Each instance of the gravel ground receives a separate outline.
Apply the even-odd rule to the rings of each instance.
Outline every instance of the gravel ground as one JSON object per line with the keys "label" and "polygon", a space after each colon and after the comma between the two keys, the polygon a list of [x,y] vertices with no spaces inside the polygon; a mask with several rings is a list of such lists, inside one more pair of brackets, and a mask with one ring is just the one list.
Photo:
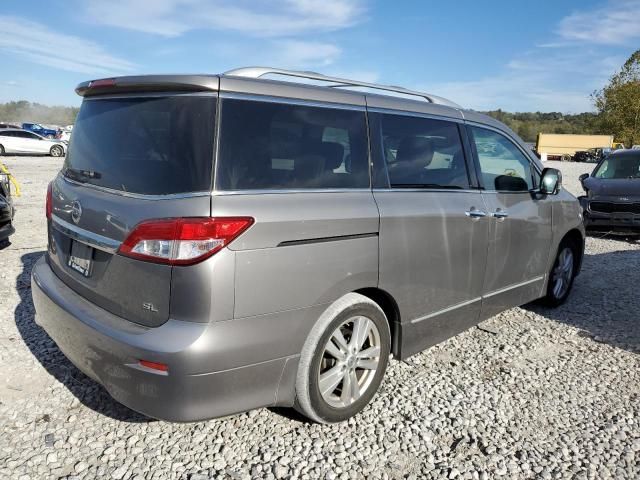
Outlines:
{"label": "gravel ground", "polygon": [[[22,182],[25,194],[17,200],[16,235],[0,255],[0,465],[0,478],[103,478],[126,479],[163,478],[247,478],[456,478],[460,479],[513,478],[640,478],[640,328],[639,321],[640,244],[619,239],[589,237],[584,267],[568,303],[554,311],[533,305],[509,310],[468,331],[404,362],[392,361],[381,390],[370,407],[347,423],[330,426],[309,424],[287,411],[263,409],[232,417],[193,424],[174,424],[150,420],[114,402],[106,392],[71,365],[33,320],[29,275],[33,263],[45,250],[44,203],[46,184],[62,162],[53,158],[4,157],[4,161]],[[568,190],[579,194],[578,175],[593,167],[585,164],[559,164]]]}

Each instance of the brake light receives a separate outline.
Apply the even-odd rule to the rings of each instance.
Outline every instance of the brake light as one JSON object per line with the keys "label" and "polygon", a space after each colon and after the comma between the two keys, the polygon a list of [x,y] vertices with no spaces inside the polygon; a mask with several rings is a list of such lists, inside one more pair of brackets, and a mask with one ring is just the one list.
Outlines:
{"label": "brake light", "polygon": [[52,183],[49,183],[47,189],[46,200],[45,205],[46,217],[49,221],[52,217]]}
{"label": "brake light", "polygon": [[116,84],[115,79],[111,78],[109,79],[104,79],[94,80],[90,82],[89,87],[90,88],[113,86]]}
{"label": "brake light", "polygon": [[119,253],[126,256],[146,261],[174,265],[192,265],[210,257],[233,241],[253,224],[254,219],[250,217],[188,217],[186,218],[173,218],[144,221],[136,226],[119,248]]}

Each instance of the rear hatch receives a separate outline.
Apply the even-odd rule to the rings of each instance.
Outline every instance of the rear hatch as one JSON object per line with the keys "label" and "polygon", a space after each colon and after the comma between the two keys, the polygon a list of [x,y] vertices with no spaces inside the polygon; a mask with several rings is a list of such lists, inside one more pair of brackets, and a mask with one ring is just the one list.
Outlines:
{"label": "rear hatch", "polygon": [[121,244],[140,222],[160,218],[209,216],[215,127],[216,95],[212,93],[166,94],[155,92],[96,96],[85,98],[76,121],[70,146],[63,168],[51,185],[49,233],[49,262],[56,275],[72,289],[100,307],[129,320],[147,326],[158,326],[169,319],[172,266],[131,258],[117,252]]}

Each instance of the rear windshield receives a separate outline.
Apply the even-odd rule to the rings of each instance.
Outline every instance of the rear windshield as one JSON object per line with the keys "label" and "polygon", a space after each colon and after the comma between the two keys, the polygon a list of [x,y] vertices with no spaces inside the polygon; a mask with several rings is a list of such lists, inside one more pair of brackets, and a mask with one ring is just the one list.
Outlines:
{"label": "rear windshield", "polygon": [[84,101],[77,118],[63,170],[64,175],[74,180],[121,191],[139,194],[156,195],[209,191],[211,187],[216,99],[212,96],[178,96],[104,99],[92,99]]}
{"label": "rear windshield", "polygon": [[223,99],[221,110],[221,126],[216,180],[218,189],[227,190],[362,188],[369,188],[368,150],[365,111],[232,99]]}

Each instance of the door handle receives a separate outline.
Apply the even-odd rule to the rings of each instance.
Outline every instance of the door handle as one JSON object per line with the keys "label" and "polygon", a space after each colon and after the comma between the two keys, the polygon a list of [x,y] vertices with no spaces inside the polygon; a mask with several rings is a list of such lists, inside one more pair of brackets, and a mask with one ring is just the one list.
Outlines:
{"label": "door handle", "polygon": [[480,218],[484,217],[488,214],[482,210],[478,210],[473,207],[471,209],[465,212],[465,215],[472,218]]}
{"label": "door handle", "polygon": [[496,211],[492,213],[492,215],[494,218],[501,219],[507,218],[509,216],[508,212],[500,209],[497,209]]}

